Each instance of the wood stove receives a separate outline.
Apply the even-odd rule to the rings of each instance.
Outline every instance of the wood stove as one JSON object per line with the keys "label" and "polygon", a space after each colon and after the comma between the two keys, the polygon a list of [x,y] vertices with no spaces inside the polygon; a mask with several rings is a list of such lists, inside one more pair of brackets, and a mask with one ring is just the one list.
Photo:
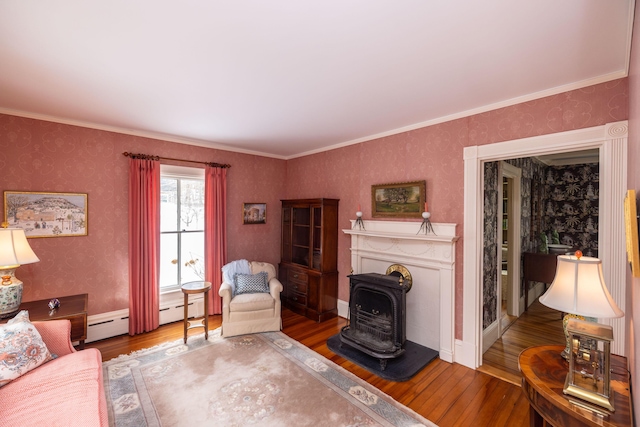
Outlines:
{"label": "wood stove", "polygon": [[406,339],[406,296],[407,288],[401,275],[385,275],[374,273],[350,275],[349,322],[340,332],[341,345],[345,344],[371,356],[379,359],[382,371],[386,368],[388,360],[401,356],[404,352],[404,346]]}

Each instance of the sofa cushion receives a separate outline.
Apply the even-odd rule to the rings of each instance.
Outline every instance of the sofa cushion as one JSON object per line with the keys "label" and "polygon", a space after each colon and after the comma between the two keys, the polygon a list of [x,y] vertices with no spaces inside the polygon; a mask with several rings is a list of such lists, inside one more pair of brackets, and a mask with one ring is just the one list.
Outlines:
{"label": "sofa cushion", "polygon": [[249,293],[269,293],[269,286],[267,280],[267,272],[260,272],[256,274],[234,274],[235,290],[235,295],[239,295]]}
{"label": "sofa cushion", "polygon": [[4,386],[10,382],[45,363],[52,359],[52,355],[47,348],[35,326],[29,321],[28,312],[23,310],[6,324],[0,326],[0,387]]}
{"label": "sofa cushion", "polygon": [[231,312],[245,312],[272,309],[275,307],[275,300],[267,293],[248,293],[235,296],[230,303],[230,308]]}
{"label": "sofa cushion", "polygon": [[96,349],[91,348],[62,356],[24,375],[0,389],[0,426],[91,426],[107,425],[106,403],[102,378],[102,370],[101,353]]}

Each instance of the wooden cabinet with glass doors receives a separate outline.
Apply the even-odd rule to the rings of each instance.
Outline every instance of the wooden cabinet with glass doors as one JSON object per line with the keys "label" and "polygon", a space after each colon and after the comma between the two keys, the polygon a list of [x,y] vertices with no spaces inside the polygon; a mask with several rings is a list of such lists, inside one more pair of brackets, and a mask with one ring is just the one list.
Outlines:
{"label": "wooden cabinet with glass doors", "polygon": [[338,222],[338,199],[299,199],[297,200],[282,200],[282,232],[281,261],[279,265],[279,278],[284,287],[282,297],[283,305],[295,312],[318,322],[337,316],[337,299],[338,281],[337,258]]}

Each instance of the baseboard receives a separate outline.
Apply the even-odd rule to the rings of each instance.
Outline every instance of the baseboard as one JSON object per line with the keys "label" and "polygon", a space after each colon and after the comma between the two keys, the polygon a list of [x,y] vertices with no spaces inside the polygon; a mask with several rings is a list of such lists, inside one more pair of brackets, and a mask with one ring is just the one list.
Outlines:
{"label": "baseboard", "polygon": [[491,347],[500,336],[499,331],[499,319],[487,327],[483,332],[483,354]]}
{"label": "baseboard", "polygon": [[[120,310],[88,316],[87,338],[86,342],[91,342],[110,338],[121,335],[128,334],[129,310],[127,309]],[[182,292],[163,296],[160,308],[160,325],[184,320],[184,301]],[[201,317],[204,313],[204,302],[203,295],[195,295],[189,297],[189,317]]]}
{"label": "baseboard", "polygon": [[347,301],[339,300],[339,298],[337,302],[338,314],[339,316],[344,318],[348,318],[349,308],[349,304]]}
{"label": "baseboard", "polygon": [[475,358],[476,352],[477,354],[475,347],[467,342],[455,339],[455,353],[454,362],[475,370],[477,366]]}

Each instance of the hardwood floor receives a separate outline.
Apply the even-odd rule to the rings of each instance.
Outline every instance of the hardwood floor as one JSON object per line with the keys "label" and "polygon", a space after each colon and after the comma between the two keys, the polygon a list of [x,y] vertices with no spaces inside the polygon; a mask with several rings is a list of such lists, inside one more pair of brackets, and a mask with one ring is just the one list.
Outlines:
{"label": "hardwood floor", "polygon": [[[529,425],[529,405],[519,386],[514,385],[482,372],[470,369],[456,363],[452,364],[436,359],[411,379],[405,382],[394,382],[385,380],[367,371],[330,351],[326,344],[327,339],[338,332],[347,322],[342,318],[335,318],[319,324],[285,309],[283,313],[283,332],[287,335],[346,369],[379,389],[441,427],[458,426],[490,426],[495,427],[506,426],[513,427]],[[94,347],[100,350],[105,361],[122,354],[159,344],[163,342],[180,339],[183,335],[182,322],[177,322],[172,324],[161,326],[158,330],[134,337],[122,336],[97,342],[87,343],[85,347]],[[218,327],[221,321],[221,316],[210,316],[209,324],[211,329]]]}
{"label": "hardwood floor", "polygon": [[507,330],[483,355],[483,364],[479,370],[520,386],[521,376],[518,366],[518,357],[521,351],[531,346],[565,344],[561,315],[558,311],[546,307],[536,300]]}

